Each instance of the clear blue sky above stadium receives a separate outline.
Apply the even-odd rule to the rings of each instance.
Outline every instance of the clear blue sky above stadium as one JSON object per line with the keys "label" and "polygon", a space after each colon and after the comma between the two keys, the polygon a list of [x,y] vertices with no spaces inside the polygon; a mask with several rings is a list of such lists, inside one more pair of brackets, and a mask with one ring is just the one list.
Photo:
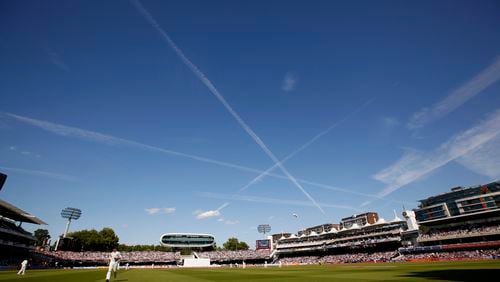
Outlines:
{"label": "clear blue sky above stadium", "polygon": [[[497,179],[500,174],[500,4],[496,1],[146,1],[0,1],[0,170],[10,175],[0,197],[44,219],[53,238],[63,232],[65,223],[59,214],[65,206],[82,208],[83,216],[72,225],[72,229],[113,227],[124,243],[156,243],[163,232],[201,232],[214,234],[220,243],[232,235],[250,242],[261,237],[255,229],[259,223],[270,223],[273,232],[292,231],[318,224],[339,221],[342,217],[365,211],[377,211],[387,219],[393,219],[393,209],[416,208],[417,200],[446,191],[451,187],[481,184]],[[294,152],[268,175],[247,183]]]}

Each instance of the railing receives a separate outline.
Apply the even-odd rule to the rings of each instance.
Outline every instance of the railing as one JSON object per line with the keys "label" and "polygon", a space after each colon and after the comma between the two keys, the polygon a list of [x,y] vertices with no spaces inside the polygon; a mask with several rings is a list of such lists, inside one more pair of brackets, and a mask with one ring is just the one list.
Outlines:
{"label": "railing", "polygon": [[418,243],[419,242],[427,242],[443,240],[456,239],[466,238],[473,237],[483,236],[496,235],[500,234],[500,230],[493,230],[491,231],[487,231],[473,232],[457,234],[445,235],[436,235],[422,238],[422,237],[417,238]]}
{"label": "railing", "polygon": [[401,237],[389,237],[391,238],[371,239],[363,241],[353,242],[347,242],[329,241],[328,243],[324,241],[322,242],[317,242],[316,244],[312,244],[313,242],[309,244],[290,244],[279,246],[278,245],[277,252],[298,251],[305,251],[325,249],[325,248],[329,249],[345,247],[358,246],[370,244],[375,244],[401,241]]}
{"label": "railing", "polygon": [[[356,235],[347,237],[336,238],[323,240],[317,240],[300,242],[292,243],[278,243],[276,247],[278,249],[303,246],[313,246],[325,244],[329,245],[332,244],[347,241],[361,239],[374,237],[378,236],[395,235],[399,235],[401,230],[397,230],[385,231],[376,233]],[[376,240],[381,240],[379,239],[373,239]]]}
{"label": "railing", "polygon": [[21,232],[16,231],[9,229],[5,229],[7,228],[0,227],[0,232],[1,232],[5,233],[22,237],[32,240],[35,240],[35,237],[31,235],[21,233]]}

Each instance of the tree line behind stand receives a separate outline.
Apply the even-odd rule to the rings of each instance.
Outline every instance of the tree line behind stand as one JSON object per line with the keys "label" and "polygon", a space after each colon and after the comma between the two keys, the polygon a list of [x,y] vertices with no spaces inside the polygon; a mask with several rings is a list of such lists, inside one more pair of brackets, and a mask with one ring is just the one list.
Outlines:
{"label": "tree line behind stand", "polygon": [[77,251],[110,251],[118,247],[119,243],[119,237],[115,233],[113,229],[109,228],[103,228],[102,230],[98,231],[94,229],[88,230],[84,230],[68,233],[67,237],[71,239],[71,242],[65,246],[64,250]]}
{"label": "tree line behind stand", "polygon": [[[122,252],[139,251],[172,251],[172,248],[159,245],[131,245],[119,244],[119,237],[117,236],[112,228],[103,228],[102,230],[98,231],[94,229],[88,230],[82,230],[68,233],[67,238],[69,239],[60,250],[73,251],[100,251],[109,252],[115,248]],[[231,237],[224,243],[222,248],[215,245],[214,246],[213,250],[229,250],[233,251],[242,250],[248,250],[249,246],[246,242],[240,241],[237,238]],[[36,240],[36,246],[45,247],[50,236],[48,230],[44,229],[37,229],[34,233]]]}
{"label": "tree line behind stand", "polygon": [[236,251],[239,250],[248,250],[249,248],[248,244],[247,243],[243,241],[239,241],[237,238],[233,237],[230,237],[223,245],[223,249],[226,250]]}

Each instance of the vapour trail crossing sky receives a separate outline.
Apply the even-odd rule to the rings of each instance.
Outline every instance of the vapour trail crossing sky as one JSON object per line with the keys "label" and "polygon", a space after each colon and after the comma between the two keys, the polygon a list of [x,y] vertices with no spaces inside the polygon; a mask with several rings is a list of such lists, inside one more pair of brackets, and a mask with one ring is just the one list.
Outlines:
{"label": "vapour trail crossing sky", "polygon": [[42,218],[53,238],[63,232],[65,223],[59,211],[68,206],[80,208],[84,213],[71,229],[113,227],[123,243],[155,244],[165,232],[201,232],[214,234],[219,244],[234,235],[253,245],[257,224],[270,224],[273,231],[296,231],[300,228],[334,221],[358,212],[375,211],[388,220],[404,208],[416,208],[418,200],[456,187],[486,183],[500,177],[500,94],[499,71],[500,41],[500,7],[496,1],[430,1],[426,2],[368,1],[199,1],[47,1],[12,1],[0,3],[0,171],[9,175],[0,197]]}
{"label": "vapour trail crossing sky", "polygon": [[[288,160],[292,158],[297,154],[304,150],[311,145],[317,140],[323,136],[328,133],[346,120],[353,114],[358,112],[372,102],[374,100],[369,100],[354,111],[350,113],[342,119],[318,134],[316,135],[310,140],[278,162],[282,164]],[[274,164],[274,165],[253,179],[239,190],[238,193],[241,193],[253,184],[259,181],[278,166],[278,164]]]}
{"label": "vapour trail crossing sky", "polygon": [[[46,121],[38,120],[9,113],[6,116],[13,118],[17,120],[61,136],[77,138],[107,145],[121,145],[146,150],[158,152],[170,155],[183,157],[197,161],[204,162],[243,171],[257,173],[283,179],[288,179],[285,176],[240,165],[217,160],[195,155],[157,147],[142,143],[88,130],[54,123]],[[298,181],[314,186],[340,192],[374,198],[379,198],[377,195],[361,193],[341,188],[302,179]],[[27,173],[29,171],[13,168],[4,168],[8,170]],[[58,175],[48,172],[43,172],[45,175],[54,177]],[[71,179],[71,177],[59,175],[58,178],[67,179]]]}
{"label": "vapour trail crossing sky", "polygon": [[159,33],[182,60],[193,72],[207,87],[214,96],[220,101],[230,114],[231,114],[244,130],[275,163],[280,169],[301,192],[323,213],[325,212],[321,207],[302,186],[296,179],[282,164],[274,154],[262,140],[239,115],[220,93],[211,82],[185,55],[178,47],[175,43],[159,25],[149,12],[143,7],[139,0],[130,0],[135,4],[138,9]]}

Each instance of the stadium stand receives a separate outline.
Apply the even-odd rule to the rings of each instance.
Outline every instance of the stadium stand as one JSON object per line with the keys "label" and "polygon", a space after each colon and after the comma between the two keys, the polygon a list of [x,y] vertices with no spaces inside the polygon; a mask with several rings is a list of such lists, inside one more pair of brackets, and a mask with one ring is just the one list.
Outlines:
{"label": "stadium stand", "polygon": [[416,210],[403,212],[404,221],[395,216],[394,220],[387,222],[380,218],[376,212],[370,212],[343,218],[339,224],[326,231],[325,227],[334,225],[326,224],[305,229],[294,234],[273,234],[272,239],[275,252],[281,263],[288,264],[343,263],[363,262],[457,260],[466,259],[490,259],[499,257],[500,237],[500,183],[494,182],[489,184],[467,188],[457,187],[450,192],[424,199]]}
{"label": "stadium stand", "polygon": [[[74,266],[78,265],[83,266],[106,265],[109,260],[109,252],[76,252],[64,251],[48,252],[49,251],[40,253],[50,258],[53,263],[58,262],[58,266]],[[239,251],[221,251],[199,252],[195,254],[200,258],[209,258],[211,262],[218,264],[222,264],[241,263],[245,261],[249,263],[263,263],[267,260],[270,260],[270,252],[262,250],[257,251],[251,250],[241,250]],[[122,252],[121,263],[128,263],[131,265],[149,265],[153,263],[159,265],[176,265],[181,263],[182,257],[179,252],[145,251],[134,251],[132,252]]]}
{"label": "stadium stand", "polygon": [[308,256],[288,257],[280,258],[278,261],[285,265],[296,265],[319,264],[332,264],[355,263],[372,263],[395,262],[399,261],[416,262],[448,261],[469,260],[473,260],[496,259],[500,258],[500,250],[475,250],[473,251],[448,251],[427,253],[411,254],[401,254],[395,251],[368,253],[354,253],[334,255],[316,256]]}
{"label": "stadium stand", "polygon": [[430,197],[420,201],[420,205],[415,211],[417,221],[420,226],[420,232],[416,236],[413,244],[409,244],[400,250],[405,253],[418,252],[431,252],[435,250],[464,250],[468,249],[477,250],[495,249],[500,247],[500,183],[494,182],[488,184],[466,188],[460,187],[452,188],[450,192]]}
{"label": "stadium stand", "polygon": [[[59,266],[73,266],[78,265],[85,266],[104,265],[108,264],[110,253],[108,252],[94,252],[90,251],[82,252],[60,251],[48,252],[50,251],[40,252],[50,258],[53,263],[57,262]],[[121,252],[122,257],[121,262],[125,263],[129,263],[132,265],[146,265],[154,263],[157,264],[176,264],[180,257],[179,253],[156,251],[135,251],[131,252]]]}
{"label": "stadium stand", "polygon": [[22,223],[39,224],[46,224],[46,223],[34,216],[28,213],[5,201],[0,200],[0,267],[6,267],[10,265],[17,265],[21,259],[25,259],[32,256],[34,251],[35,239],[33,235],[22,228]]}
{"label": "stadium stand", "polygon": [[402,255],[401,259],[405,261],[412,261],[416,262],[421,261],[421,262],[428,261],[443,261],[466,260],[470,260],[493,259],[497,259],[500,255],[500,250],[484,250],[462,251],[454,251],[434,252],[430,253],[408,254]]}
{"label": "stadium stand", "polygon": [[220,263],[218,264],[236,263],[245,261],[249,263],[262,263],[265,261],[270,259],[270,250],[241,250],[239,251],[216,251],[206,252],[200,253],[200,257],[205,258],[210,258],[211,262]]}
{"label": "stadium stand", "polygon": [[352,252],[357,249],[377,251],[396,250],[401,244],[401,232],[408,229],[406,222],[396,216],[391,222],[386,222],[383,218],[379,218],[378,213],[370,212],[359,215],[354,215],[344,219],[337,225],[339,229],[333,228],[329,230],[323,230],[320,234],[315,231],[297,233],[301,235],[292,234],[288,236],[277,237],[273,235],[273,238],[278,238],[274,246],[279,257],[288,256],[292,256],[303,253],[309,253],[322,252],[323,255],[331,253],[339,254]]}
{"label": "stadium stand", "polygon": [[283,258],[278,261],[286,265],[302,264],[324,264],[328,263],[331,264],[348,263],[371,262],[388,262],[397,256],[397,252],[391,251],[386,252],[364,253],[353,253],[332,255],[318,256],[310,256],[288,257]]}
{"label": "stadium stand", "polygon": [[494,182],[489,184],[467,188],[457,187],[450,192],[424,199],[416,210],[403,212],[404,221],[397,217],[387,223],[374,212],[369,212],[344,218],[338,225],[326,224],[305,229],[294,234],[275,234],[271,237],[273,241],[274,254],[278,257],[280,262],[287,264],[374,262],[405,260],[446,260],[498,258],[500,243],[500,183]]}
{"label": "stadium stand", "polygon": [[[280,265],[309,264],[332,264],[365,262],[378,263],[397,261],[407,261],[424,262],[446,260],[476,260],[500,258],[500,183],[494,182],[489,184],[467,188],[456,187],[451,192],[423,199],[417,209],[404,211],[402,220],[395,214],[392,220],[386,221],[375,212],[368,212],[343,218],[338,224],[329,223],[306,228],[295,233],[281,233],[268,236],[270,249],[228,251],[208,251],[195,253],[195,258],[210,259],[211,264],[228,265],[245,263],[252,264],[263,264],[273,262]],[[62,251],[52,252],[42,251],[38,254],[47,260],[62,266],[78,266],[105,265],[110,254],[106,252],[70,252]],[[167,266],[181,265],[183,257],[178,252],[145,251],[122,252],[122,262],[134,265],[148,265],[155,264]],[[4,220],[0,228],[16,233],[17,238],[32,238],[30,234],[21,229],[11,221]],[[31,244],[28,240],[27,247]]]}

